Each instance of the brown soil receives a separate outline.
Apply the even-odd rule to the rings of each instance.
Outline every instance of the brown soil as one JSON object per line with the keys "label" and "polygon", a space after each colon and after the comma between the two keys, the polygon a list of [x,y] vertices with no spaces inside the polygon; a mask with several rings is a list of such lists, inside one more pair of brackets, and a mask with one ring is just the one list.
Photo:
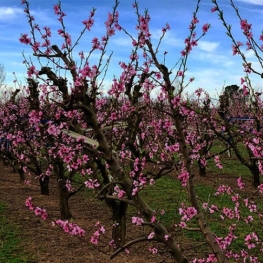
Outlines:
{"label": "brown soil", "polygon": [[[148,249],[151,244],[147,243],[133,246],[130,250],[129,256],[124,251],[111,261],[110,256],[113,251],[109,247],[105,242],[104,247],[97,248],[91,245],[89,241],[90,237],[95,231],[94,225],[99,220],[104,227],[110,229],[111,221],[110,210],[99,201],[87,198],[80,194],[73,196],[70,205],[75,222],[86,231],[84,239],[80,239],[63,232],[58,226],[52,226],[52,219],[59,219],[59,215],[58,202],[55,185],[51,186],[51,192],[50,196],[46,196],[40,195],[40,190],[38,184],[27,185],[23,183],[19,182],[19,176],[12,172],[12,167],[4,166],[0,160],[0,202],[7,204],[6,216],[10,222],[16,225],[20,228],[21,248],[28,256],[30,259],[27,263],[73,263],[92,262],[96,263],[113,262],[129,262],[134,263],[145,262],[172,262],[166,252],[164,256],[157,257],[149,254]],[[30,195],[34,204],[39,207],[46,209],[50,217],[45,221],[34,215],[34,213],[25,207],[25,201]],[[133,234],[128,239],[141,236],[143,232],[142,228],[134,229],[128,223],[129,232]],[[107,233],[109,238],[111,233]]]}
{"label": "brown soil", "polygon": [[[105,238],[100,242],[101,246],[97,247],[92,246],[89,240],[91,236],[95,231],[95,225],[98,220],[104,225],[106,229],[111,229],[112,220],[109,208],[102,202],[80,193],[72,197],[70,204],[71,209],[75,222],[86,231],[85,238],[80,239],[63,232],[58,226],[52,226],[52,219],[59,219],[58,196],[55,183],[50,182],[51,191],[50,196],[46,196],[40,195],[40,190],[37,182],[29,186],[23,183],[19,182],[19,176],[12,172],[12,167],[4,166],[0,160],[0,201],[7,204],[6,214],[8,219],[12,223],[16,225],[21,229],[20,234],[22,241],[21,248],[29,256],[30,260],[28,263],[80,263],[92,262],[96,263],[113,262],[119,262],[123,263],[127,262],[136,263],[143,262],[147,263],[154,262],[173,262],[169,255],[165,253],[161,256],[151,255],[148,250],[152,244],[148,243],[142,243],[132,246],[128,255],[124,252],[121,253],[111,261],[110,256],[113,252],[106,242],[110,239],[111,233],[107,232]],[[195,179],[202,184],[208,184],[215,187],[222,180],[226,185],[230,185],[235,191],[239,191],[236,184],[237,177],[231,176],[224,174],[214,174],[208,173],[207,178],[201,178],[197,175]],[[25,199],[31,196],[34,204],[47,210],[49,218],[45,221],[34,215],[34,213],[25,207]],[[129,241],[149,233],[148,229],[144,229],[141,227],[136,228],[128,221],[127,241]],[[245,180],[247,194],[255,192],[255,189],[251,185],[251,180]],[[184,249],[194,244],[181,243],[181,238],[187,242],[184,237],[180,237],[179,241]],[[159,247],[160,251],[164,248]]]}

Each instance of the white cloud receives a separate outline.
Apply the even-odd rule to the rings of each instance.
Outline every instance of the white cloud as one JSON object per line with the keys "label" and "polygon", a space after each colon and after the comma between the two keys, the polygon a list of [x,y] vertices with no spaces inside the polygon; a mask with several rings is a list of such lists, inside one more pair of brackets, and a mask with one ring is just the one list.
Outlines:
{"label": "white cloud", "polygon": [[259,5],[263,5],[263,0],[238,0],[245,3]]}
{"label": "white cloud", "polygon": [[198,43],[198,48],[204,51],[209,52],[213,52],[215,51],[219,44],[218,42],[201,41],[200,41]]}
{"label": "white cloud", "polygon": [[2,6],[1,8],[0,6],[0,20],[10,20],[15,18],[19,15],[23,14],[23,10],[19,8],[7,7]]}
{"label": "white cloud", "polygon": [[175,47],[175,46],[178,47],[183,47],[184,45],[184,40],[182,38],[176,37],[171,33],[169,31],[167,32],[166,33],[162,43],[165,44]]}
{"label": "white cloud", "polygon": [[255,54],[253,50],[245,50],[243,53],[247,59],[255,58]]}
{"label": "white cloud", "polygon": [[115,45],[127,47],[131,47],[132,46],[131,42],[132,44],[132,40],[130,38],[126,37],[114,37],[113,39],[112,37],[111,43],[114,43]]}
{"label": "white cloud", "polygon": [[215,53],[211,52],[195,52],[192,54],[192,58],[198,61],[203,64],[204,62],[207,68],[207,65],[209,68],[212,64],[213,66],[216,65],[221,67],[219,68],[229,68],[234,67],[232,66],[237,63],[236,62],[233,58],[234,57],[230,56]]}

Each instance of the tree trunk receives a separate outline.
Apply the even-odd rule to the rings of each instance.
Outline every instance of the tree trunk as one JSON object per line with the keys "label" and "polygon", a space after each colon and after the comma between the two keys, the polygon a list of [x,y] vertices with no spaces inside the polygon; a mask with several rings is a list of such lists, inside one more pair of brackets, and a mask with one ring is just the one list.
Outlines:
{"label": "tree trunk", "polygon": [[41,177],[39,180],[40,184],[41,192],[42,195],[49,195],[49,177],[47,176],[43,176],[45,177]]}
{"label": "tree trunk", "polygon": [[200,160],[198,160],[199,171],[199,175],[202,177],[206,177],[206,167],[202,164]]}
{"label": "tree trunk", "polygon": [[19,174],[21,184],[22,183],[25,181],[25,175],[22,167],[19,167],[17,170]]}
{"label": "tree trunk", "polygon": [[252,175],[253,179],[253,184],[256,188],[257,187],[260,185],[260,174],[259,169],[255,160],[252,165],[248,167]]}
{"label": "tree trunk", "polygon": [[72,218],[72,216],[69,205],[69,200],[70,194],[62,181],[61,183],[60,181],[59,185],[59,189],[60,207],[60,216],[62,220],[68,220]]}
{"label": "tree trunk", "polygon": [[111,201],[109,205],[111,206],[112,212],[112,219],[114,224],[112,230],[112,239],[114,240],[115,244],[114,250],[120,247],[125,244],[126,234],[126,213],[128,206],[128,204],[124,202],[120,202],[118,203],[115,201]]}

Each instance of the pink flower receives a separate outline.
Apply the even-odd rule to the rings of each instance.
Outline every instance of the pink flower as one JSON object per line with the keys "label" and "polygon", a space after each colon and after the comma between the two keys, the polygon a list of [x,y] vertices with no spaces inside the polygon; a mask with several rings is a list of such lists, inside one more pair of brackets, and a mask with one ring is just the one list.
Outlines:
{"label": "pink flower", "polygon": [[187,184],[189,177],[189,173],[187,171],[183,171],[178,177],[178,178],[181,182],[182,186],[185,186],[183,187],[187,186]]}
{"label": "pink flower", "polygon": [[263,184],[260,184],[258,187],[260,193],[263,193]]}
{"label": "pink flower", "polygon": [[156,248],[149,248],[149,251],[153,254],[157,254],[158,253],[158,249]]}
{"label": "pink flower", "polygon": [[38,75],[38,72],[35,68],[35,66],[30,66],[32,67],[29,67],[27,72],[28,76],[28,77],[32,77],[32,75]]}
{"label": "pink flower", "polygon": [[211,12],[214,12],[218,10],[218,9],[215,5],[212,9],[211,7]]}
{"label": "pink flower", "polygon": [[22,34],[20,38],[19,39],[20,42],[26,44],[27,45],[31,43],[31,38],[27,37],[29,35],[27,34]]}
{"label": "pink flower", "polygon": [[42,209],[38,207],[36,207],[34,211],[35,215],[39,216],[44,220],[46,220],[48,216],[48,215],[45,209]]}
{"label": "pink flower", "polygon": [[87,29],[90,31],[91,28],[94,23],[94,19],[89,18],[88,20],[84,20],[82,23],[86,26],[86,30]]}
{"label": "pink flower", "polygon": [[97,181],[97,179],[91,180],[93,179],[91,179],[87,180],[85,183],[84,181],[85,186],[91,189],[94,189],[100,186],[100,185]]}
{"label": "pink flower", "polygon": [[197,17],[193,17],[192,21],[190,22],[193,24],[195,24],[199,23],[199,19],[198,21]]}
{"label": "pink flower", "polygon": [[60,130],[56,130],[58,129],[53,125],[50,125],[47,131],[49,133],[47,134],[54,135],[58,135],[60,132]]}
{"label": "pink flower", "polygon": [[171,101],[174,107],[176,107],[180,105],[181,98],[179,97],[181,96],[175,96]]}
{"label": "pink flower", "polygon": [[210,24],[206,23],[208,24],[204,24],[202,28],[202,30],[205,34],[207,32],[210,27]]}
{"label": "pink flower", "polygon": [[40,46],[40,42],[35,42],[32,46],[33,51],[36,52],[38,51]]}
{"label": "pink flower", "polygon": [[253,240],[257,242],[259,240],[257,235],[255,235],[257,234],[253,232],[253,233],[247,235],[245,239],[246,242],[244,243],[247,245],[248,249],[256,248],[255,247],[255,243],[254,245]]}
{"label": "pink flower", "polygon": [[184,74],[184,72],[182,71],[178,71],[177,74],[177,76],[183,76]]}
{"label": "pink flower", "polygon": [[56,4],[57,5],[54,5],[53,9],[55,14],[58,15],[60,14],[60,6]]}
{"label": "pink flower", "polygon": [[245,185],[242,181],[242,179],[240,176],[237,180],[237,183],[240,189],[243,189]]}
{"label": "pink flower", "polygon": [[139,226],[143,224],[141,223],[144,223],[144,220],[142,218],[138,217],[132,217],[132,223]]}
{"label": "pink flower", "polygon": [[28,197],[25,202],[25,206],[29,208],[29,210],[34,210],[35,208],[35,207],[32,202],[32,197]]}
{"label": "pink flower", "polygon": [[115,29],[113,28],[108,28],[107,33],[108,37],[109,36],[115,35]]}
{"label": "pink flower", "polygon": [[148,235],[148,239],[154,239],[152,238],[156,235],[154,234],[156,233],[152,232]]}
{"label": "pink flower", "polygon": [[182,56],[186,56],[186,54],[187,54],[185,50],[182,50],[181,53]]}

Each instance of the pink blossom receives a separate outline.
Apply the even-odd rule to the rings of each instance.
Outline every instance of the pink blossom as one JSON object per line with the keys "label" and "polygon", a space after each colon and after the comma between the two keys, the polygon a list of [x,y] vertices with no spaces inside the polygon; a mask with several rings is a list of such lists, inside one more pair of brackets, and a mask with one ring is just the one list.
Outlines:
{"label": "pink blossom", "polygon": [[108,28],[107,31],[107,35],[110,36],[115,35],[115,29],[113,28]]}
{"label": "pink blossom", "polygon": [[139,226],[143,224],[141,223],[144,223],[144,220],[142,218],[138,217],[132,217],[132,223]]}
{"label": "pink blossom", "polygon": [[233,54],[232,52],[233,55],[240,54],[240,52],[237,46],[233,45],[232,46],[232,50]]}
{"label": "pink blossom", "polygon": [[242,179],[240,176],[237,180],[237,183],[240,189],[243,189],[245,185],[242,181]]}
{"label": "pink blossom", "polygon": [[28,34],[22,34],[20,38],[19,39],[20,42],[27,45],[31,43],[31,38],[28,37]]}
{"label": "pink blossom", "polygon": [[55,225],[57,225],[62,228],[64,232],[69,233],[71,235],[79,237],[84,237],[85,233],[85,230],[84,230],[75,223],[73,222],[69,222],[68,220],[64,221],[59,219],[54,222]]}
{"label": "pink blossom", "polygon": [[32,67],[31,65],[28,69],[27,73],[28,77],[30,77],[31,79],[32,75],[38,75],[38,71],[36,70],[34,64]]}
{"label": "pink blossom", "polygon": [[184,72],[182,71],[178,71],[177,74],[177,76],[183,76],[184,74]]}
{"label": "pink blossom", "polygon": [[181,99],[180,96],[176,96],[171,100],[173,101],[171,101],[174,107],[178,107],[180,104]]}
{"label": "pink blossom", "polygon": [[157,254],[158,253],[158,249],[156,248],[149,248],[149,251],[153,254]]}
{"label": "pink blossom", "polygon": [[182,186],[185,186],[183,187],[187,186],[187,184],[189,177],[189,173],[187,171],[183,171],[178,177],[178,178],[181,182]]}
{"label": "pink blossom", "polygon": [[97,181],[97,179],[92,180],[94,179],[88,179],[88,180],[84,182],[85,186],[91,189],[94,189],[100,186],[100,185]]}
{"label": "pink blossom", "polygon": [[42,209],[38,207],[37,206],[34,210],[35,215],[39,216],[44,220],[46,220],[48,216],[48,215],[45,209]]}
{"label": "pink blossom", "polygon": [[247,235],[245,239],[246,242],[244,243],[247,245],[248,249],[251,249],[256,247],[255,243],[252,242],[255,241],[257,242],[259,240],[257,235],[255,235],[257,234],[253,232],[253,233]]}
{"label": "pink blossom", "polygon": [[205,24],[202,26],[202,30],[205,34],[207,32],[210,27],[210,24]]}
{"label": "pink blossom", "polygon": [[82,23],[86,26],[86,28],[90,31],[91,28],[94,23],[94,19],[90,18],[88,20],[84,20]]}
{"label": "pink blossom", "polygon": [[54,4],[53,10],[54,8],[54,13],[57,15],[61,14],[60,13],[60,7],[57,3],[55,6]]}
{"label": "pink blossom", "polygon": [[156,233],[152,232],[148,235],[148,239],[154,239],[152,238],[156,235],[154,234]]}
{"label": "pink blossom", "polygon": [[29,208],[29,210],[34,210],[35,208],[35,207],[32,202],[32,197],[28,197],[25,202],[25,206]]}
{"label": "pink blossom", "polygon": [[215,6],[211,8],[211,12],[214,12],[218,10],[219,9]]}
{"label": "pink blossom", "polygon": [[223,169],[223,167],[220,161],[219,156],[215,156],[214,160],[216,164],[216,165],[219,169]]}
{"label": "pink blossom", "polygon": [[52,135],[56,135],[55,136],[59,134],[60,134],[60,130],[59,130],[54,126],[56,125],[50,125],[48,129],[47,130],[48,134]]}
{"label": "pink blossom", "polygon": [[263,193],[263,184],[260,184],[258,187],[260,193]]}

